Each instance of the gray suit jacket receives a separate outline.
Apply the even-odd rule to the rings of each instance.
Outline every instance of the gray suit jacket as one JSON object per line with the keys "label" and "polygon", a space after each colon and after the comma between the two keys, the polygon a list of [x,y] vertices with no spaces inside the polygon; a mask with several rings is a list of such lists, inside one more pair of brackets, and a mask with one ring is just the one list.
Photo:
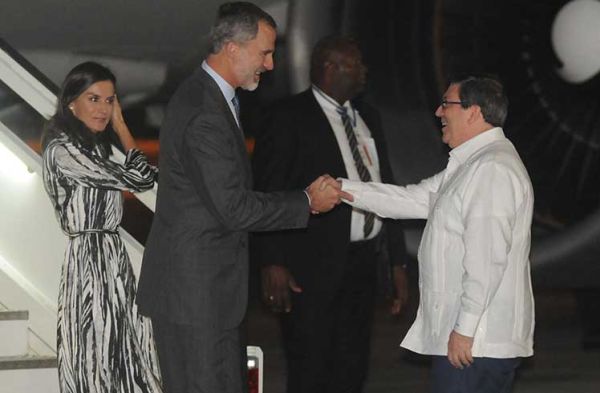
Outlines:
{"label": "gray suit jacket", "polygon": [[137,296],[137,303],[142,314],[178,323],[203,327],[231,328],[239,324],[245,313],[247,302],[248,262],[248,231],[259,231],[306,227],[309,215],[309,208],[306,196],[301,191],[266,193],[252,191],[252,176],[243,136],[217,84],[203,69],[199,69],[183,83],[171,99],[160,134],[159,180],[156,211],[144,254]]}

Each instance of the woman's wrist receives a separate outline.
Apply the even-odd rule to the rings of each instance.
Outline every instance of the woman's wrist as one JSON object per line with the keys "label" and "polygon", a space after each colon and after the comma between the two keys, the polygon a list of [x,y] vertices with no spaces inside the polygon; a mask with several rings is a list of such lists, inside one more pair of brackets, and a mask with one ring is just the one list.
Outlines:
{"label": "woman's wrist", "polygon": [[127,126],[124,122],[114,122],[112,126],[113,126],[113,130],[118,134],[120,135],[123,134],[130,134],[130,132]]}

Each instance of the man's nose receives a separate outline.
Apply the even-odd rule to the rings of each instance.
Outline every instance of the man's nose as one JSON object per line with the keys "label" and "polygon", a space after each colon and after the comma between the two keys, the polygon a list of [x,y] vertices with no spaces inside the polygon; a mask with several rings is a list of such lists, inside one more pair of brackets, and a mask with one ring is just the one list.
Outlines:
{"label": "man's nose", "polygon": [[274,60],[272,55],[270,55],[266,57],[265,62],[263,65],[265,69],[271,71],[274,67]]}

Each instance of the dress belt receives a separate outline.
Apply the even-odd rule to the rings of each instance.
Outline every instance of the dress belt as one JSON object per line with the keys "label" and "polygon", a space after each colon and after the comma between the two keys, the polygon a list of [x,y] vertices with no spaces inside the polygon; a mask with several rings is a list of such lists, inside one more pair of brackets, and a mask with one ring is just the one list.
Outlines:
{"label": "dress belt", "polygon": [[87,229],[76,232],[69,232],[65,234],[71,238],[73,238],[81,236],[87,234],[107,234],[118,235],[118,229],[114,230],[104,229]]}

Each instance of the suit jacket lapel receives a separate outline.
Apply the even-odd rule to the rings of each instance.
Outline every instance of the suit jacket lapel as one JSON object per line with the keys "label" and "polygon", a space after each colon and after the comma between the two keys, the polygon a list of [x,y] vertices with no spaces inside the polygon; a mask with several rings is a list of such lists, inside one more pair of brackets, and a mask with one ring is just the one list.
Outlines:
{"label": "suit jacket lapel", "polygon": [[233,114],[230,109],[226,100],[218,85],[214,80],[204,69],[200,68],[200,74],[210,95],[215,98],[219,112],[221,113],[224,119],[226,119],[229,126],[222,132],[232,132],[235,142],[235,147],[239,152],[241,158],[241,163],[245,173],[246,185],[251,188],[252,180],[252,175],[243,132],[238,126]]}

